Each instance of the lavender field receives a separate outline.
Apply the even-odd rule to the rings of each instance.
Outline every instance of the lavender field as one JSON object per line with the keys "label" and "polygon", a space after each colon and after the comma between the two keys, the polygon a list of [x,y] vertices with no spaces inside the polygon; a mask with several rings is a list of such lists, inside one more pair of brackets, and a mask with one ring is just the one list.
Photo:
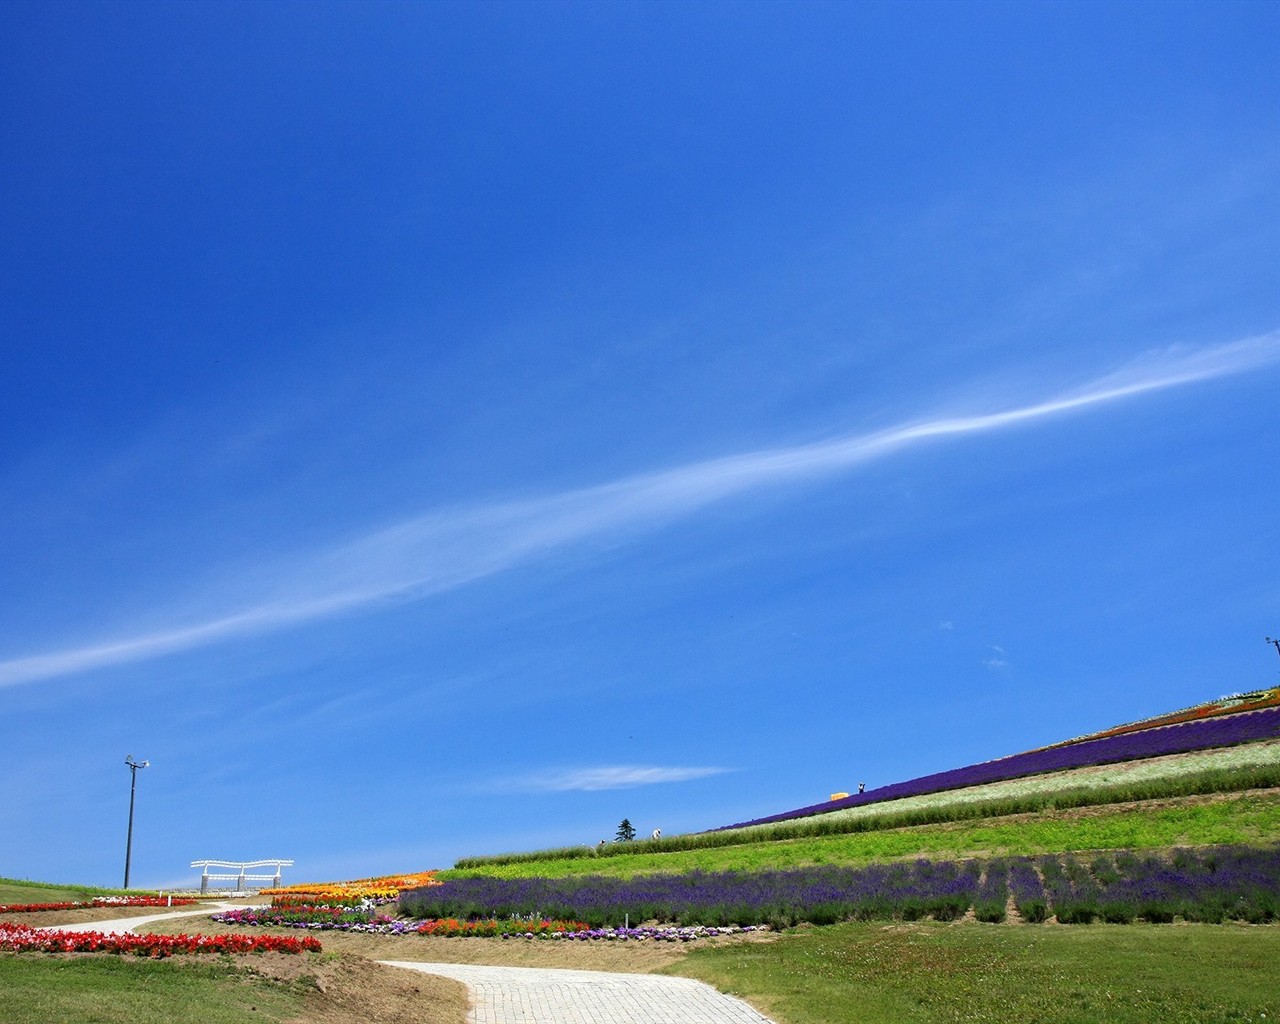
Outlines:
{"label": "lavender field", "polygon": [[869,804],[982,785],[1017,778],[1110,763],[1134,761],[1165,755],[1221,747],[1280,737],[1280,707],[1224,716],[1036,750],[912,779],[846,797],[722,827],[721,831],[791,820]]}
{"label": "lavender field", "polygon": [[487,918],[532,917],[580,920],[597,927],[654,920],[688,926],[828,924],[844,920],[956,920],[972,910],[980,921],[1003,922],[1011,905],[1025,922],[1041,922],[1056,916],[1060,923],[1189,921],[1266,923],[1280,919],[1280,846],[1227,846],[1176,850],[1160,855],[1123,851],[1103,854],[999,858],[990,860],[901,862],[860,867],[817,866],[785,871],[683,873],[640,876],[630,879],[601,876],[515,879],[467,878],[400,895],[400,913],[414,918]]}

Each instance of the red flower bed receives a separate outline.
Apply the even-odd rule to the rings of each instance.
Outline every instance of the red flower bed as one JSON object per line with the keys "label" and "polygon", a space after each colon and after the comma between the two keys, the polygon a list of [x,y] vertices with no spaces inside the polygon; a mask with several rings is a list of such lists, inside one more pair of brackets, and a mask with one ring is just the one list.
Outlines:
{"label": "red flower bed", "polygon": [[321,943],[313,937],[296,938],[267,935],[176,935],[134,934],[112,935],[90,931],[61,931],[34,928],[0,921],[0,951],[15,952],[105,952],[162,958],[174,955],[209,953],[251,953],[270,952],[298,953],[321,950]]}

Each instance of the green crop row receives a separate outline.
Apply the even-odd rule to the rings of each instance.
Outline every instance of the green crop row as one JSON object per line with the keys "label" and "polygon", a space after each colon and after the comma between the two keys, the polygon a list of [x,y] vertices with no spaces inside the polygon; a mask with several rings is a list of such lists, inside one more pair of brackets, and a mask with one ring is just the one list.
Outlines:
{"label": "green crop row", "polygon": [[1280,832],[1280,792],[1233,793],[1211,800],[1183,799],[1166,806],[1105,806],[1043,813],[1036,817],[1019,816],[969,821],[934,823],[913,827],[669,851],[645,851],[641,843],[626,844],[624,852],[603,858],[574,856],[553,860],[525,860],[440,872],[440,880],[467,876],[518,877],[600,874],[627,877],[641,873],[696,870],[717,871],[796,867],[811,864],[857,864],[908,857],[1019,855],[1125,849],[1144,850],[1173,847],[1273,841]]}
{"label": "green crop row", "polygon": [[1244,791],[1280,786],[1280,764],[1202,770],[1196,773],[1095,787],[1079,785],[1056,790],[893,810],[890,804],[881,813],[868,813],[855,817],[832,814],[742,829],[695,833],[595,847],[579,846],[460,859],[454,866],[457,871],[475,871],[502,866],[583,860],[597,863],[602,858],[670,853],[888,830],[914,826],[952,823],[1066,809]]}

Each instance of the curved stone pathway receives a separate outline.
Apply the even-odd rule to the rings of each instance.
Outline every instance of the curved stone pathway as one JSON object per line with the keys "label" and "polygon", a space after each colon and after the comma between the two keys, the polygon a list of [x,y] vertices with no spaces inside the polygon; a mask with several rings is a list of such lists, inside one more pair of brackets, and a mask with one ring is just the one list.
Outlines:
{"label": "curved stone pathway", "polygon": [[55,925],[40,925],[40,929],[52,931],[91,931],[109,935],[127,934],[140,926],[149,924],[156,921],[185,917],[207,916],[208,914],[242,906],[242,904],[206,902],[204,906],[195,909],[173,910],[166,910],[153,914],[109,920]]}
{"label": "curved stone pathway", "polygon": [[702,982],[682,977],[556,969],[387,961],[377,961],[390,966],[448,977],[467,984],[474,1000],[467,1024],[774,1024],[741,1000],[721,993]]}

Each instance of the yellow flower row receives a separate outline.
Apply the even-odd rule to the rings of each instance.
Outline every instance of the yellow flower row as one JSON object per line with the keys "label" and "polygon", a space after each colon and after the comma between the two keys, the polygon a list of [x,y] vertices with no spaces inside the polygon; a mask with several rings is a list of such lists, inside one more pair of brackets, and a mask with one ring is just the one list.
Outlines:
{"label": "yellow flower row", "polygon": [[403,890],[441,884],[434,878],[434,872],[428,871],[410,874],[381,876],[344,882],[309,883],[261,890],[262,895],[295,895],[329,899],[395,898]]}

